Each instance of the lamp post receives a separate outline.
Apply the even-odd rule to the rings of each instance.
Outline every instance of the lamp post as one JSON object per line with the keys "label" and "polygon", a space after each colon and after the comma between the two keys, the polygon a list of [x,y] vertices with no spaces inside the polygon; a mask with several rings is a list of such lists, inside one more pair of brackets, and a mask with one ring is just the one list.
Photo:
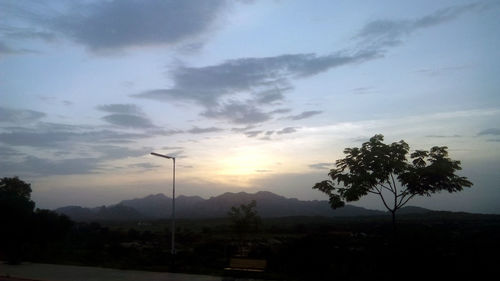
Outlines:
{"label": "lamp post", "polygon": [[175,253],[176,255],[175,246],[175,162],[176,158],[174,157],[161,154],[153,152],[151,152],[151,155],[164,158],[171,159],[173,160],[173,179],[172,200],[172,236],[171,243],[172,265],[174,268],[175,262]]}

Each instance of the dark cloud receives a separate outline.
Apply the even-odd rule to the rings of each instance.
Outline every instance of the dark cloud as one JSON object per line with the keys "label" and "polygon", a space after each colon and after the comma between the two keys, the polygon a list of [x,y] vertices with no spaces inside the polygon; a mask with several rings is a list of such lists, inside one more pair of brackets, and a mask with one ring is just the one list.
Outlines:
{"label": "dark cloud", "polygon": [[247,131],[243,133],[248,137],[252,138],[257,136],[263,132],[264,131],[257,130],[255,131]]}
{"label": "dark cloud", "polygon": [[100,153],[99,159],[102,161],[113,160],[132,157],[138,157],[148,155],[153,149],[150,147],[145,147],[138,149],[133,149],[126,147],[110,145],[102,145],[98,146],[92,146],[92,151]]}
{"label": "dark cloud", "polygon": [[270,120],[272,116],[268,113],[264,112],[252,104],[237,102],[232,101],[216,107],[208,109],[204,112],[200,114],[205,117],[217,119],[224,119],[236,124],[255,124]]}
{"label": "dark cloud", "polygon": [[266,90],[258,93],[259,94],[256,94],[255,102],[258,104],[269,104],[280,101],[284,100],[284,92],[292,89],[292,87],[281,88],[275,87],[276,88]]}
{"label": "dark cloud", "polygon": [[55,33],[47,31],[38,30],[29,28],[18,27],[2,25],[0,27],[0,31],[4,38],[17,40],[20,39],[22,40],[27,39],[40,39],[49,42],[55,41],[57,37]]}
{"label": "dark cloud", "polygon": [[[159,89],[147,91],[132,96],[135,97],[162,100],[184,100],[193,101],[206,106],[215,106],[222,97],[242,93],[254,93],[257,97],[256,101],[262,102],[266,101],[270,102],[282,99],[281,92],[290,88],[290,79],[311,76],[328,70],[332,68],[373,59],[378,57],[379,53],[372,51],[350,54],[338,53],[322,56],[314,54],[289,54],[272,57],[254,58],[245,58],[230,60],[218,65],[202,67],[181,67],[174,69],[170,73],[174,83],[174,87],[167,89]],[[276,87],[285,86],[280,90],[276,91]],[[265,93],[260,97],[258,93]]]}
{"label": "dark cloud", "polygon": [[499,5],[492,2],[478,2],[464,5],[458,5],[438,10],[435,12],[413,20],[379,20],[373,21],[367,24],[360,30],[356,36],[363,48],[369,48],[378,49],[397,45],[401,44],[404,37],[420,29],[432,27],[455,19],[465,13],[483,10],[494,5]]}
{"label": "dark cloud", "polygon": [[286,118],[289,119],[294,120],[298,120],[305,119],[311,117],[315,115],[321,114],[324,111],[306,111],[297,115],[293,115]]}
{"label": "dark cloud", "polygon": [[195,126],[191,129],[187,131],[188,133],[195,134],[200,134],[207,133],[218,132],[223,131],[223,129],[215,127],[204,128],[200,128]]}
{"label": "dark cloud", "polygon": [[36,51],[28,49],[21,48],[21,49],[11,47],[2,42],[0,42],[0,57],[2,57],[4,55],[11,55],[22,54],[37,53]]}
{"label": "dark cloud", "polygon": [[183,147],[177,146],[166,146],[161,148],[164,150],[178,150],[183,149]]}
{"label": "dark cloud", "polygon": [[459,135],[455,134],[456,135],[426,135],[426,137],[433,138],[458,138],[463,136]]}
{"label": "dark cloud", "polygon": [[123,114],[132,114],[141,115],[143,114],[141,109],[137,106],[133,104],[110,104],[106,105],[101,105],[97,107],[97,109],[105,112]]}
{"label": "dark cloud", "polygon": [[137,163],[128,165],[129,168],[137,168],[143,170],[151,170],[156,169],[161,167],[160,165],[156,165],[146,162],[144,163]]}
{"label": "dark cloud", "polygon": [[374,90],[374,88],[372,87],[358,87],[353,89],[352,90],[353,94],[360,95],[368,94],[373,92]]}
{"label": "dark cloud", "polygon": [[0,122],[21,123],[27,123],[31,122],[36,121],[46,116],[46,113],[31,110],[19,109],[5,108],[7,107],[0,107]]}
{"label": "dark cloud", "polygon": [[188,43],[193,39],[205,33],[211,28],[217,17],[224,7],[226,1],[222,0],[200,1],[191,0],[175,1],[152,0],[148,1],[130,0],[121,0],[117,1],[101,1],[70,5],[67,11],[58,15],[45,19],[46,27],[59,32],[94,51],[102,52],[136,46],[169,45]]}
{"label": "dark cloud", "polygon": [[144,117],[135,115],[127,114],[113,114],[102,117],[102,119],[111,124],[123,127],[130,128],[141,128],[145,129],[149,128],[153,128],[155,127],[152,122],[148,119]]}
{"label": "dark cloud", "polygon": [[479,136],[486,135],[500,135],[500,129],[498,128],[491,128],[483,130],[478,133]]}
{"label": "dark cloud", "polygon": [[10,147],[4,146],[0,146],[0,158],[8,158],[18,156],[24,155],[23,154],[14,149],[13,149]]}
{"label": "dark cloud", "polygon": [[253,125],[248,125],[242,128],[232,128],[231,131],[236,132],[244,132],[255,128],[255,126]]}
{"label": "dark cloud", "polygon": [[79,143],[102,143],[131,142],[140,139],[148,138],[156,134],[131,133],[109,130],[104,130],[94,129],[89,126],[83,126],[62,124],[46,123],[39,122],[36,127],[32,128],[15,127],[9,128],[4,128],[5,132],[0,133],[0,142],[12,146],[25,146],[51,148],[67,148]]}
{"label": "dark cloud", "polygon": [[285,128],[284,128],[276,132],[276,134],[280,135],[285,134],[289,134],[297,132],[298,127],[287,127]]}
{"label": "dark cloud", "polygon": [[309,168],[314,169],[321,170],[325,170],[330,169],[331,166],[333,166],[333,163],[327,163],[321,162],[323,163],[319,163],[311,164],[310,163]]}
{"label": "dark cloud", "polygon": [[2,175],[38,175],[42,176],[59,175],[88,174],[97,172],[100,167],[100,161],[96,158],[80,158],[57,160],[44,159],[32,156],[25,156],[22,160],[17,162],[11,161],[0,160],[1,165],[6,168],[2,168]]}
{"label": "dark cloud", "polygon": [[280,108],[282,109],[278,109],[268,112],[271,114],[283,114],[291,112],[293,110],[286,108]]}

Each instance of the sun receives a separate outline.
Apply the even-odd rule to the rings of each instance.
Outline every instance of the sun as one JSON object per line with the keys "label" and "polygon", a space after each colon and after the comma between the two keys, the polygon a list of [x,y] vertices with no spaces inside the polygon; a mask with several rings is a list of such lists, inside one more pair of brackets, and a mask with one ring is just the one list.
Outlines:
{"label": "sun", "polygon": [[272,163],[269,153],[266,153],[260,150],[254,149],[249,147],[247,148],[241,148],[235,151],[220,159],[217,164],[218,164],[217,174],[222,175],[253,175],[258,173],[264,170],[269,170]]}

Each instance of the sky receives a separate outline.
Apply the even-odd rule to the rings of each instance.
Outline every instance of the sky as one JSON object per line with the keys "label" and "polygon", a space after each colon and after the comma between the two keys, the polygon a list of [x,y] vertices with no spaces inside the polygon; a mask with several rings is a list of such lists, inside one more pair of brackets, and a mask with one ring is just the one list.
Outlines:
{"label": "sky", "polygon": [[[358,147],[375,134],[383,134],[387,143],[404,139],[412,149],[429,149],[433,146],[448,146],[451,158],[462,161],[460,174],[469,178],[475,185],[459,193],[439,193],[431,197],[415,198],[409,204],[433,209],[500,214],[500,31],[500,1],[329,1],[258,0],[108,1],[0,1],[0,177],[18,176],[32,185],[32,198],[39,208],[55,208],[68,205],[97,206],[159,193],[171,196],[172,161],[149,155],[153,152],[176,156],[176,194],[208,198],[227,192],[253,192],[264,190],[303,200],[326,200],[327,196],[311,188],[317,182],[327,179],[328,172],[346,147]],[[369,208],[384,209],[380,200],[369,196],[353,204]]]}

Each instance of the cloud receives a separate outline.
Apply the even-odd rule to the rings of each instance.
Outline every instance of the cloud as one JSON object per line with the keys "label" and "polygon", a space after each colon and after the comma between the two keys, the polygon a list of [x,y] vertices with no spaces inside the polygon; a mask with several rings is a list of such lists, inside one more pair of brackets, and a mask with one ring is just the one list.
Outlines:
{"label": "cloud", "polygon": [[272,170],[264,169],[257,169],[259,170],[255,170],[255,172],[260,173],[267,173],[272,172]]}
{"label": "cloud", "polygon": [[297,132],[298,127],[287,127],[280,130],[275,133],[279,135],[285,134],[289,134]]}
{"label": "cloud", "polygon": [[146,162],[144,163],[137,163],[128,165],[129,168],[138,168],[142,170],[151,170],[162,167],[160,165],[156,165]]}
{"label": "cloud", "polygon": [[248,137],[253,138],[251,137],[255,137],[262,133],[264,131],[258,130],[254,131],[247,131],[243,133]]}
{"label": "cloud", "polygon": [[288,108],[280,108],[282,109],[277,109],[270,112],[268,113],[273,114],[282,114],[291,112],[292,110]]}
{"label": "cloud", "polygon": [[297,115],[293,115],[286,118],[288,119],[295,120],[299,120],[309,118],[315,115],[321,114],[324,111],[306,111]]}
{"label": "cloud", "polygon": [[256,127],[253,125],[248,125],[242,128],[232,128],[231,131],[236,132],[244,132],[252,129]]}
{"label": "cloud", "polygon": [[455,134],[456,135],[426,135],[426,137],[433,138],[459,138],[463,136],[459,135]]}
{"label": "cloud", "polygon": [[27,49],[19,49],[13,48],[9,46],[2,42],[0,42],[0,57],[4,55],[11,55],[22,54],[33,53],[37,53],[36,51]]}
{"label": "cloud", "polygon": [[126,114],[132,114],[141,115],[143,114],[141,109],[137,106],[133,104],[110,104],[106,105],[101,105],[97,107],[98,110],[111,113]]}
{"label": "cloud", "polygon": [[102,143],[131,142],[139,139],[150,138],[155,134],[132,133],[109,130],[96,129],[90,126],[84,126],[38,122],[34,128],[26,128],[20,127],[4,128],[5,132],[0,133],[0,143],[15,146],[25,146],[51,148],[58,147],[67,148],[79,143]]}
{"label": "cloud", "polygon": [[319,163],[311,164],[310,163],[309,168],[319,170],[325,170],[330,169],[331,166],[333,166],[333,163],[327,163],[321,162],[323,163]]}
{"label": "cloud", "polygon": [[18,156],[24,155],[16,150],[15,150],[10,147],[4,146],[0,146],[0,158],[8,158]]}
{"label": "cloud", "polygon": [[31,110],[19,109],[15,109],[3,107],[0,107],[0,122],[21,123],[28,123],[39,120],[47,115],[45,113]]}
{"label": "cloud", "polygon": [[139,46],[188,44],[211,29],[218,16],[225,6],[226,2],[222,0],[202,1],[189,0],[175,1],[152,0],[148,1],[130,0],[121,0],[119,1],[100,1],[68,5],[67,10],[54,16],[44,18],[42,22],[51,30],[56,31],[96,52],[108,52],[113,50]]}
{"label": "cloud", "polygon": [[110,145],[101,145],[97,146],[92,146],[92,151],[100,153],[99,160],[103,161],[112,160],[133,157],[138,157],[148,155],[153,149],[150,147],[145,147],[138,149],[131,149],[127,147],[118,146]]}
{"label": "cloud", "polygon": [[111,124],[123,127],[132,128],[143,128],[145,129],[150,128],[154,128],[155,126],[150,120],[144,117],[135,115],[125,114],[113,114],[102,117],[102,119]]}
{"label": "cloud", "polygon": [[483,130],[478,133],[479,136],[486,135],[500,135],[500,129],[498,128],[491,128]]}
{"label": "cloud", "polygon": [[57,160],[44,159],[32,156],[26,156],[19,162],[0,160],[5,168],[0,172],[4,175],[20,175],[24,174],[45,176],[56,175],[62,175],[85,174],[96,173],[100,166],[100,161],[96,158],[80,158]]}
{"label": "cloud", "polygon": [[162,147],[161,149],[166,150],[179,150],[184,148],[185,147],[175,146],[164,146],[166,147]]}
{"label": "cloud", "polygon": [[361,29],[355,37],[356,39],[360,40],[360,44],[366,48],[378,49],[398,45],[402,43],[403,38],[420,29],[433,27],[443,23],[448,22],[457,18],[463,14],[469,12],[480,11],[497,4],[486,2],[478,2],[474,3],[453,6],[438,10],[432,13],[416,19],[410,20],[376,20],[368,23]]}
{"label": "cloud", "polygon": [[215,127],[204,128],[200,128],[195,126],[193,128],[187,131],[188,133],[195,134],[201,134],[205,133],[218,132],[223,131],[223,129]]}
{"label": "cloud", "polygon": [[222,119],[227,120],[232,123],[239,124],[255,124],[270,120],[272,116],[268,113],[264,112],[252,104],[232,101],[219,106],[208,109],[200,114],[206,118]]}
{"label": "cloud", "polygon": [[[135,97],[153,99],[162,101],[175,100],[192,101],[207,106],[215,106],[222,97],[242,93],[254,93],[259,103],[276,101],[283,97],[279,94],[287,89],[291,89],[289,80],[293,78],[301,78],[311,76],[328,70],[332,68],[373,59],[379,56],[377,52],[369,51],[365,52],[357,52],[353,54],[347,54],[340,52],[323,56],[319,56],[315,54],[287,54],[273,57],[251,58],[244,58],[229,60],[221,64],[202,67],[188,67],[182,66],[175,69],[170,72],[174,84],[173,88],[149,90],[132,96]],[[283,86],[280,91],[275,88]]]}

